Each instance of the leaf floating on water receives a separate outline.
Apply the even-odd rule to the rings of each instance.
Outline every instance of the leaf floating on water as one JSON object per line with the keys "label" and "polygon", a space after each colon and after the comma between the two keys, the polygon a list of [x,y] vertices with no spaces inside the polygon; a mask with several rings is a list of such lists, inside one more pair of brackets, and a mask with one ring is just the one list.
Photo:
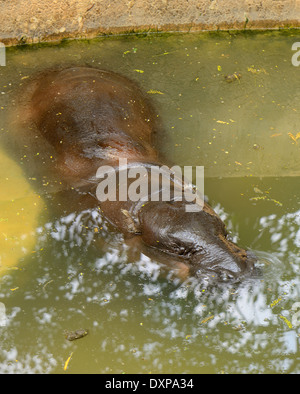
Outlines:
{"label": "leaf floating on water", "polygon": [[282,133],[274,133],[276,134],[272,134],[271,137],[272,138],[278,137],[282,135]]}
{"label": "leaf floating on water", "polygon": [[267,75],[268,75],[268,74],[264,68],[258,69],[257,69],[253,67],[248,67],[248,72],[251,72],[253,74],[259,74],[263,73]]}
{"label": "leaf floating on water", "polygon": [[210,316],[201,321],[201,324],[204,324],[211,320],[216,316],[213,315],[211,316]]}
{"label": "leaf floating on water", "polygon": [[279,299],[273,301],[270,305],[271,308],[275,307],[281,300],[282,302],[282,297],[277,298]]}
{"label": "leaf floating on water", "polygon": [[132,50],[128,50],[124,52],[123,51],[123,55],[126,55],[130,53],[134,53],[134,55],[137,51],[137,48],[132,48]]}
{"label": "leaf floating on water", "polygon": [[135,69],[134,71],[142,74],[143,73],[145,72],[143,70]]}
{"label": "leaf floating on water", "polygon": [[288,135],[297,145],[298,143],[297,141],[300,137],[300,132],[298,132],[295,137],[292,133],[288,133]]}
{"label": "leaf floating on water", "polygon": [[284,205],[280,202],[274,199],[269,198],[266,196],[263,196],[259,197],[254,197],[250,198],[250,201],[255,201],[264,200],[269,202],[273,202],[277,205],[279,206],[283,206]]}
{"label": "leaf floating on water", "polygon": [[288,319],[281,315],[279,315],[279,318],[283,320],[288,326],[291,330],[293,328],[292,324]]}
{"label": "leaf floating on water", "polygon": [[288,135],[297,145],[297,140],[295,136],[291,133],[288,133]]}
{"label": "leaf floating on water", "polygon": [[156,90],[151,90],[153,89],[150,90],[146,93],[151,94],[157,94],[164,95],[164,93],[160,91]]}
{"label": "leaf floating on water", "polygon": [[161,53],[156,55],[151,56],[153,57],[158,57],[167,55],[172,54],[177,52],[177,50],[173,50],[175,51]]}
{"label": "leaf floating on water", "polygon": [[74,352],[72,352],[66,361],[64,365],[64,371],[66,371],[68,367],[68,365],[72,357],[73,353]]}
{"label": "leaf floating on water", "polygon": [[54,281],[52,280],[50,280],[44,284],[42,288],[45,292],[46,287],[51,283]]}
{"label": "leaf floating on water", "polygon": [[229,125],[229,123],[224,121],[219,120],[215,121],[220,124],[225,124]]}

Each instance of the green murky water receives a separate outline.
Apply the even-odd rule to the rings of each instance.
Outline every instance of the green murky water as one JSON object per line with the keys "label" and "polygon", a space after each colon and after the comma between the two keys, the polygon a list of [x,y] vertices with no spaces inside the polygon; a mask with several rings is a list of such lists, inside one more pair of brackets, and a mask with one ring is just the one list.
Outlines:
{"label": "green murky water", "polygon": [[[6,113],[14,108],[13,94],[33,72],[60,64],[90,65],[119,72],[138,82],[153,99],[165,130],[159,138],[160,150],[170,159],[180,165],[204,165],[206,176],[205,191],[211,204],[219,212],[238,243],[257,252],[263,272],[262,278],[247,280],[241,284],[209,284],[205,278],[181,283],[170,275],[162,273],[163,267],[141,254],[134,254],[122,241],[122,237],[108,227],[95,209],[51,216],[44,206],[37,212],[24,202],[23,211],[37,216],[38,224],[33,221],[34,243],[23,250],[23,257],[11,249],[11,258],[15,258],[15,269],[3,270],[0,282],[0,372],[67,373],[300,373],[299,350],[300,321],[296,302],[300,302],[300,198],[299,193],[300,159],[299,119],[300,111],[300,69],[291,65],[292,45],[300,36],[291,33],[237,34],[207,34],[109,38],[85,42],[77,41],[57,45],[7,50],[7,66],[0,68],[1,145],[6,146],[14,137],[13,126],[6,121]],[[27,168],[24,177],[49,208],[55,199],[46,184],[36,186]],[[27,156],[34,155],[46,156],[42,146],[31,149],[25,146],[23,151],[16,150],[13,156],[19,168],[26,168]],[[63,330],[89,329],[89,335],[77,341],[67,342]],[[223,76],[239,72],[242,77],[229,84]],[[6,164],[1,170],[3,178],[11,168]],[[16,191],[6,190],[12,200]],[[1,227],[1,237],[8,238]],[[2,269],[7,260],[2,256]],[[6,218],[0,214],[4,226]]]}

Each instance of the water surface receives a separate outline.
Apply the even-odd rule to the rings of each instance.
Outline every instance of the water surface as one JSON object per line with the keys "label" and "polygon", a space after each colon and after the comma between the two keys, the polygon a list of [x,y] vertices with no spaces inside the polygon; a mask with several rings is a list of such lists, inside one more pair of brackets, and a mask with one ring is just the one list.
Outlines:
{"label": "water surface", "polygon": [[[300,199],[299,194],[300,154],[299,124],[300,98],[299,94],[300,70],[291,64],[292,44],[300,39],[296,35],[270,32],[262,34],[205,34],[110,38],[68,42],[58,45],[12,48],[7,50],[7,66],[0,69],[1,145],[15,162],[2,160],[1,175],[5,180],[9,171],[13,186],[5,186],[5,194],[0,203],[1,233],[4,238],[6,219],[18,214],[13,203],[6,214],[2,204],[17,197],[21,205],[20,210],[31,218],[23,235],[31,234],[30,243],[18,253],[12,249],[8,261],[2,253],[2,274],[0,281],[0,373],[299,373],[299,328],[293,305],[300,300],[299,266],[300,262]],[[206,177],[205,190],[211,204],[222,217],[236,242],[257,252],[263,273],[261,278],[249,279],[239,284],[209,282],[206,277],[181,283],[173,274],[156,262],[126,246],[121,235],[111,229],[101,217],[97,209],[54,214],[53,205],[57,203],[57,191],[36,177],[35,171],[49,155],[44,146],[14,146],[15,129],[7,120],[7,113],[14,110],[14,95],[33,73],[59,64],[74,65],[88,65],[119,72],[136,81],[153,100],[164,129],[158,139],[161,153],[178,165],[204,165]],[[67,342],[63,330],[88,329],[89,335],[77,341]],[[226,82],[224,76],[239,72],[242,77],[231,83]],[[32,209],[35,199],[44,201],[36,209]],[[23,169],[22,188],[19,172]]]}

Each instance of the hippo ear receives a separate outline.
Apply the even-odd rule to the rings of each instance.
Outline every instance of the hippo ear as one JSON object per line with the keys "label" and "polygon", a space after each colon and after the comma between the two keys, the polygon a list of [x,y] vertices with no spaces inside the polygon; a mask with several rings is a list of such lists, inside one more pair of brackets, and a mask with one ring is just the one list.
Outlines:
{"label": "hippo ear", "polygon": [[140,229],[138,228],[138,224],[136,223],[128,210],[122,209],[121,210],[125,224],[126,229],[129,233],[134,234],[140,234]]}

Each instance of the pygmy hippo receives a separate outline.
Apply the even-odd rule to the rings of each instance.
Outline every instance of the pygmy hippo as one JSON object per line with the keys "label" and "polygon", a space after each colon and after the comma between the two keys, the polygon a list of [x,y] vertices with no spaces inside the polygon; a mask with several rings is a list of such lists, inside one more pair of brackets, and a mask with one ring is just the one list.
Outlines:
{"label": "pygmy hippo", "polygon": [[[153,135],[158,134],[157,117],[151,105],[136,84],[124,77],[113,72],[86,67],[75,67],[44,72],[30,82],[30,93],[25,118],[34,126],[35,130],[52,148],[55,153],[55,170],[62,180],[72,187],[84,187],[92,193],[95,193],[95,178],[98,168],[105,165],[118,169],[119,159],[126,159],[128,163],[137,163],[148,171],[149,166],[153,164],[161,165],[158,153],[153,144]],[[204,203],[203,209],[190,213],[186,209],[186,201],[180,201],[173,198],[169,201],[120,201],[122,200],[98,202],[105,218],[110,222],[129,239],[134,239],[149,251],[153,251],[157,258],[184,266],[188,275],[194,275],[202,271],[231,278],[240,278],[254,271],[255,256],[229,240],[224,223],[209,205]]]}

